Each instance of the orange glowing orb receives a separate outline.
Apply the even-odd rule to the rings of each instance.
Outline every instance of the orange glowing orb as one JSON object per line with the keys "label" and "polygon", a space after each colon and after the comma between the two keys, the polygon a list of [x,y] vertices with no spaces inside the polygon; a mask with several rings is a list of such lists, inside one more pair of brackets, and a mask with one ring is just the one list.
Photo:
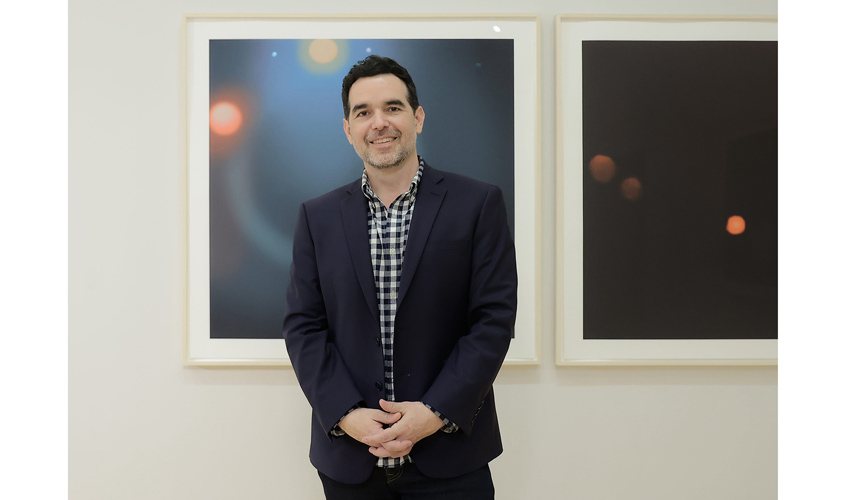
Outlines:
{"label": "orange glowing orb", "polygon": [[220,102],[211,107],[210,113],[210,127],[213,132],[219,135],[230,135],[236,132],[240,127],[242,123],[242,114],[238,107],[229,102]]}
{"label": "orange glowing orb", "polygon": [[641,197],[642,193],[642,184],[637,178],[631,177],[626,179],[621,183],[620,187],[622,195],[629,201],[637,201]]}
{"label": "orange glowing orb", "polygon": [[744,232],[746,227],[745,221],[743,217],[736,215],[734,215],[728,218],[726,229],[730,234],[734,235],[738,235]]}
{"label": "orange glowing orb", "polygon": [[327,39],[317,39],[310,43],[308,51],[311,58],[317,63],[324,64],[331,62],[338,56],[339,49],[335,41]]}
{"label": "orange glowing orb", "polygon": [[614,177],[616,170],[616,164],[610,157],[603,155],[596,155],[589,161],[589,169],[591,174],[596,181],[603,183],[609,182]]}

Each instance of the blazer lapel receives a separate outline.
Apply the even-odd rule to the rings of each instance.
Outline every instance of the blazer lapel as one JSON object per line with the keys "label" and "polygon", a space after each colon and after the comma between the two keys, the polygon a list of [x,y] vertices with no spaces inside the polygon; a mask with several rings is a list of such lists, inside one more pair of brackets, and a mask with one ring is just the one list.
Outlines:
{"label": "blazer lapel", "polygon": [[348,250],[366,302],[375,319],[379,320],[378,305],[370,252],[367,212],[368,208],[366,199],[360,190],[360,182],[358,179],[349,190],[349,196],[340,202],[340,207]]}
{"label": "blazer lapel", "polygon": [[441,183],[443,177],[441,173],[431,168],[426,165],[417,194],[402,266],[402,271],[397,304],[401,304],[413,278],[423,252],[424,248],[445,195],[446,189]]}

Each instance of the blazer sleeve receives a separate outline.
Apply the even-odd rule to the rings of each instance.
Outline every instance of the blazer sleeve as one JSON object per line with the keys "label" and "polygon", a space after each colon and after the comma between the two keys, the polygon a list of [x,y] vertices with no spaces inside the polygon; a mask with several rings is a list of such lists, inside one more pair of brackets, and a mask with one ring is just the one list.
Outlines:
{"label": "blazer sleeve", "polygon": [[469,331],[459,339],[437,377],[422,399],[457,425],[465,433],[471,432],[473,422],[490,391],[506,354],[513,334],[517,304],[517,275],[515,250],[507,220],[506,208],[501,190],[496,186],[491,186],[481,205],[473,237],[472,264],[469,294],[468,317]]}
{"label": "blazer sleeve", "polygon": [[290,280],[286,295],[287,313],[284,320],[283,333],[288,353],[298,381],[320,424],[330,438],[331,432],[340,419],[354,406],[363,400],[334,343],[329,340],[329,326],[319,275],[314,240],[311,234],[306,205],[301,205],[294,234],[292,262],[290,270]]}

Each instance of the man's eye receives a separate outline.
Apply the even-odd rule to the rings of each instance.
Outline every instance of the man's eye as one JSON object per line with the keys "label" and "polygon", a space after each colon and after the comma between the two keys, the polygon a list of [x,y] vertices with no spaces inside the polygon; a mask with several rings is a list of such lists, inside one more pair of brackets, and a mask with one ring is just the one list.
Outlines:
{"label": "man's eye", "polygon": [[398,107],[393,106],[393,107],[388,108],[388,111],[395,112],[400,111],[400,108]]}
{"label": "man's eye", "polygon": [[365,111],[359,111],[356,116],[359,117],[364,116],[368,113]]}

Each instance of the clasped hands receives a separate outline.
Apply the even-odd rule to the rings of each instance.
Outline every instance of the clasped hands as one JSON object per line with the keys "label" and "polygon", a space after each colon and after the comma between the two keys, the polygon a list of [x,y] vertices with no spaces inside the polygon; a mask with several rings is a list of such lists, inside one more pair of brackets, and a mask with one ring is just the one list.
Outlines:
{"label": "clasped hands", "polygon": [[422,439],[436,432],[445,425],[443,420],[421,402],[392,402],[381,399],[379,403],[382,410],[366,408],[359,408],[351,412],[341,419],[338,425],[346,434],[370,447],[369,452],[376,456],[398,458],[409,454],[416,443]]}

